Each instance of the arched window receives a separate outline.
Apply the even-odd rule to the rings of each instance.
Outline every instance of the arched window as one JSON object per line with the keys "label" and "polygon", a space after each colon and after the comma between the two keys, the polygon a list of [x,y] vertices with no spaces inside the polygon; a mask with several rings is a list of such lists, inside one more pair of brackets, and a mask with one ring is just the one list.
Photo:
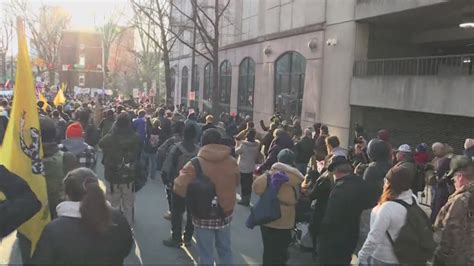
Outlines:
{"label": "arched window", "polygon": [[220,104],[223,109],[223,111],[227,111],[228,112],[230,108],[231,89],[232,75],[232,68],[231,63],[227,60],[226,60],[221,63],[220,68],[220,79],[219,83],[220,89]]}
{"label": "arched window", "polygon": [[188,93],[188,77],[189,79],[188,73],[188,69],[185,65],[182,70],[181,81],[181,103],[185,105],[187,105]]}
{"label": "arched window", "polygon": [[175,89],[176,81],[176,72],[174,68],[171,68],[170,73],[170,88],[171,86],[170,95],[170,99],[166,102],[169,104],[170,102],[173,106],[174,104]]}
{"label": "arched window", "polygon": [[306,61],[302,55],[296,52],[287,52],[280,57],[276,62],[275,75],[275,89],[274,108],[275,112],[280,112],[284,119],[288,119],[292,116],[301,116],[304,88]]}
{"label": "arched window", "polygon": [[193,108],[198,108],[199,98],[200,80],[199,69],[197,65],[194,65],[194,76],[193,83],[191,89],[193,92],[194,90],[194,101],[192,101],[191,106],[195,107]]}
{"label": "arched window", "polygon": [[203,110],[208,112],[213,109],[212,108],[212,101],[211,96],[212,98],[213,82],[213,71],[211,63],[207,63],[204,68],[204,82],[203,101],[204,105],[203,106]]}
{"label": "arched window", "polygon": [[239,67],[238,104],[238,113],[244,115],[253,115],[254,94],[255,82],[255,63],[252,58],[246,57],[248,58],[243,59]]}

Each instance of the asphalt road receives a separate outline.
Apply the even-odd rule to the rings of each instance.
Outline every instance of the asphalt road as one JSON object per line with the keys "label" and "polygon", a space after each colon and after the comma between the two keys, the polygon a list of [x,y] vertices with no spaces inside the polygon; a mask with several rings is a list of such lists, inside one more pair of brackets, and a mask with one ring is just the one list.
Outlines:
{"label": "asphalt road", "polygon": [[[124,263],[131,265],[172,264],[195,264],[197,260],[197,253],[195,247],[185,248],[170,248],[163,245],[162,240],[167,239],[170,235],[170,222],[164,219],[163,215],[167,209],[164,187],[160,180],[150,180],[147,184],[137,195],[135,207],[135,224],[134,228],[136,245]],[[263,250],[260,231],[258,227],[252,230],[245,227],[245,221],[249,214],[249,208],[244,207],[237,205],[235,209],[234,218],[231,225],[231,238],[235,264],[261,264]],[[21,263],[21,259],[17,245],[15,234],[12,235],[2,240],[0,247],[0,265],[17,265]],[[290,259],[289,264],[313,264],[310,253],[302,252],[298,247],[290,247]],[[100,177],[104,174],[100,164],[99,163],[97,171]],[[256,198],[254,195],[252,201],[255,202]]]}

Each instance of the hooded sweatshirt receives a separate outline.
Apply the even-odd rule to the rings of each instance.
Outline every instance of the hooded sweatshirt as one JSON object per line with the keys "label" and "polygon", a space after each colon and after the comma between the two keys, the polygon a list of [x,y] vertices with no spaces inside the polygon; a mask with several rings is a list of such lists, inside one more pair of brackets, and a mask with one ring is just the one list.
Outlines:
{"label": "hooded sweatshirt", "polygon": [[[204,175],[208,177],[215,186],[218,202],[227,216],[231,215],[233,212],[236,200],[236,189],[240,182],[240,173],[239,168],[235,160],[231,155],[231,149],[227,146],[219,144],[209,144],[202,147],[197,155]],[[186,197],[188,185],[196,179],[196,172],[191,162],[188,162],[183,168],[174,182],[174,192],[181,197]]]}
{"label": "hooded sweatshirt", "polygon": [[243,141],[239,147],[237,147],[235,151],[236,155],[239,155],[238,162],[239,167],[241,173],[253,173],[255,169],[256,160],[258,155],[259,150],[258,149],[259,145],[259,141],[251,142],[247,141]]}
{"label": "hooded sweatshirt", "polygon": [[371,161],[364,173],[363,178],[372,188],[371,190],[374,194],[373,195],[373,205],[374,207],[383,190],[384,180],[385,176],[391,167],[392,165],[390,159],[390,147],[386,142],[379,139],[374,139],[369,142],[368,147],[368,155]]}

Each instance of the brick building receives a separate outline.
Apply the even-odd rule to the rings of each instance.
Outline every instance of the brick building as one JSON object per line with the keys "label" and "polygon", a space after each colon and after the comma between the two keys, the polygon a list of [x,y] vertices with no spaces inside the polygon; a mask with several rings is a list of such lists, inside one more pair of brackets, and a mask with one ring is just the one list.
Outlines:
{"label": "brick building", "polygon": [[75,87],[88,88],[102,88],[103,84],[103,75],[102,71],[103,63],[103,59],[102,38],[100,33],[89,31],[64,31],[63,33],[62,42],[59,49],[60,59],[60,83],[65,83],[68,87],[68,91],[72,91]]}

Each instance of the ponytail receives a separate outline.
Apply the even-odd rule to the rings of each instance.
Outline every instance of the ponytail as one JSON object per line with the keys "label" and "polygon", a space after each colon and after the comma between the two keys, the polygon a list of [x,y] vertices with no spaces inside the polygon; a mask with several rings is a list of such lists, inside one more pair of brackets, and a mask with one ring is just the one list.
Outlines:
{"label": "ponytail", "polygon": [[103,233],[107,229],[111,222],[111,212],[107,204],[106,199],[104,193],[97,182],[91,182],[87,183],[87,179],[85,183],[84,181],[85,194],[81,202],[80,211],[82,218],[82,220],[87,227],[93,231],[99,233]]}
{"label": "ponytail", "polygon": [[80,206],[81,220],[87,228],[96,233],[104,233],[111,223],[111,210],[108,205],[103,190],[99,187],[98,179],[94,172],[86,168],[78,168],[68,173],[64,181],[66,193],[72,201],[79,201],[81,202]]}

